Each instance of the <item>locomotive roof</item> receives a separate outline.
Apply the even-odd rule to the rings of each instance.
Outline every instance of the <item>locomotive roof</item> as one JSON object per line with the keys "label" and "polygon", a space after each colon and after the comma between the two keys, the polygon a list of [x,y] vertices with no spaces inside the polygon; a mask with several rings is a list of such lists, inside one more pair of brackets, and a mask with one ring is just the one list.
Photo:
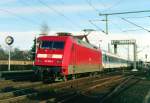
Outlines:
{"label": "locomotive roof", "polygon": [[72,39],[76,40],[77,43],[89,48],[93,49],[98,50],[98,47],[95,46],[82,40],[81,38],[83,38],[82,34],[81,36],[78,36],[66,35],[62,35],[60,36],[41,36],[37,38],[40,39],[48,39],[50,37],[57,37],[63,39],[64,38],[65,39],[69,37],[74,38]]}
{"label": "locomotive roof", "polygon": [[82,40],[75,37],[73,37],[76,41],[77,43],[87,47],[90,48],[98,50],[98,47],[95,46]]}
{"label": "locomotive roof", "polygon": [[39,39],[48,40],[50,38],[55,37],[63,39],[64,38],[65,39],[69,36],[52,36],[49,35],[45,36],[41,36],[37,38]]}

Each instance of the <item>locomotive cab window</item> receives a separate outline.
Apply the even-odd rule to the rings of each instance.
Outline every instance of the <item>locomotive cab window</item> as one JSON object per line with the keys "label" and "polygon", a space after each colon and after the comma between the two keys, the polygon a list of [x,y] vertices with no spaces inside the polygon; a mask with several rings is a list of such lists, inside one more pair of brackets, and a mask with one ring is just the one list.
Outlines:
{"label": "locomotive cab window", "polygon": [[57,42],[53,42],[53,49],[63,49],[64,47],[64,42],[58,41]]}
{"label": "locomotive cab window", "polygon": [[66,44],[62,41],[42,41],[41,46],[41,48],[48,49],[64,49],[64,44]]}

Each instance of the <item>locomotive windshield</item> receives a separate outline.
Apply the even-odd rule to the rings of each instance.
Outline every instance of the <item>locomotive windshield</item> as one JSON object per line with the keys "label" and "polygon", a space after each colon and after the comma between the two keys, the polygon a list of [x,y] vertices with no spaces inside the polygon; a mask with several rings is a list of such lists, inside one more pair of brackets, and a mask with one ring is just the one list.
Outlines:
{"label": "locomotive windshield", "polygon": [[42,41],[41,44],[41,48],[48,49],[64,49],[64,44],[66,44],[62,41]]}

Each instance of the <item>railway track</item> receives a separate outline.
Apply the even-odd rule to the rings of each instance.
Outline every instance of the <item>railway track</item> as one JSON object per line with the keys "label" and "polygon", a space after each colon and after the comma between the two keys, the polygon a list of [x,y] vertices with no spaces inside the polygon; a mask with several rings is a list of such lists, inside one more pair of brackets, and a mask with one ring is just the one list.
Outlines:
{"label": "railway track", "polygon": [[[77,85],[72,86],[72,88],[62,89],[62,90],[59,94],[55,99],[57,98],[59,98],[57,99],[62,101],[58,101],[61,103],[74,97],[77,96],[82,93],[86,92],[90,90],[92,90],[92,89],[95,85],[100,83],[101,85],[101,86],[105,84],[106,81],[112,81],[110,80],[115,79],[122,77],[120,76],[116,76],[114,77],[112,78],[112,77],[100,79],[95,80],[84,83],[81,83]],[[48,101],[54,100],[54,98],[55,97],[53,97],[49,99],[41,102],[39,103],[46,103]],[[104,84],[101,84],[102,83]],[[67,99],[64,99],[65,98]]]}
{"label": "railway track", "polygon": [[[77,103],[76,99],[77,100],[80,100],[80,101],[77,102],[86,102],[81,100],[84,99],[82,98],[87,97],[89,97],[91,102],[89,102],[89,103],[93,102],[91,101],[93,98],[93,96],[89,96],[89,92],[90,94],[93,90],[107,86],[113,83],[122,81],[127,78],[120,76],[117,77],[112,77],[108,79],[104,79],[100,80],[92,81],[94,83],[90,84],[86,85],[87,86],[82,86],[75,91],[69,92],[64,95],[62,95],[56,99],[55,100],[56,103]],[[40,102],[43,103],[52,102],[53,99],[52,98],[46,101]]]}
{"label": "railway track", "polygon": [[99,103],[107,103],[105,102],[110,103],[111,102],[111,98],[112,98],[118,95],[122,92],[126,90],[128,88],[134,85],[140,81],[141,79],[142,78],[138,78],[133,76],[129,78],[128,78],[124,81],[122,82],[118,85],[111,91],[106,94],[108,95],[106,95],[102,98],[101,99]]}
{"label": "railway track", "polygon": [[11,80],[1,80],[0,83],[0,92],[1,94],[2,90],[9,88],[14,88],[18,86],[25,85],[23,86],[27,85],[30,85],[32,83],[30,81],[26,81],[20,82],[22,81],[16,82],[15,82]]}
{"label": "railway track", "polygon": [[[51,102],[58,103],[70,103],[70,101],[75,100],[79,98],[83,98],[88,97],[90,102],[91,100],[95,101],[95,97],[97,101],[98,99],[97,98],[102,98],[106,96],[110,91],[110,87],[111,88],[117,85],[121,82],[126,80],[126,79],[130,77],[131,76],[124,75],[120,75],[120,73],[116,73],[112,75],[111,74],[97,77],[86,77],[68,81],[66,82],[61,82],[49,84],[44,84],[41,82],[16,82],[16,84],[15,86],[15,82],[10,81],[8,80],[4,82],[12,83],[13,84],[9,86],[13,89],[11,89],[6,91],[0,85],[0,92],[1,90],[0,97],[0,103],[42,103],[47,103]],[[106,91],[98,96],[92,93],[98,90],[99,91],[100,91],[104,89],[105,90],[106,88]]]}
{"label": "railway track", "polygon": [[[112,78],[112,77],[101,77],[102,78],[95,77],[91,77],[93,78],[85,77],[87,78],[82,78],[65,82],[56,83],[50,84],[42,84],[38,83],[33,85],[34,84],[29,84],[25,86],[26,85],[17,85],[14,87],[18,89],[17,90],[3,93],[0,94],[0,103],[10,103],[21,102],[25,101],[29,99],[34,100],[36,100],[36,98],[40,98],[42,99],[38,101],[45,102],[50,100],[49,99],[49,97],[53,97],[51,99],[54,97],[58,97],[65,93],[66,97],[67,96],[69,92],[69,95],[76,93],[77,93],[78,90],[81,89],[80,87],[86,88],[83,86],[87,85],[91,85],[90,84],[94,85],[99,82],[103,82],[108,80]],[[121,76],[113,76],[113,79],[114,78],[118,78]],[[48,95],[46,96],[42,97],[43,95]],[[43,100],[44,98],[44,101]]]}
{"label": "railway track", "polygon": [[[79,92],[72,94],[68,95],[66,98],[61,96],[61,99],[55,99],[55,101],[54,103],[85,103],[83,102],[90,103],[111,103],[111,98],[114,98],[115,97],[125,90],[131,86],[135,85],[136,83],[140,81],[140,79],[138,78],[133,77],[135,76],[126,76],[128,77],[113,78],[107,81],[105,81],[102,83],[91,86],[87,87],[89,88],[80,89],[80,92]],[[95,96],[91,95],[93,91],[96,91],[100,93]],[[53,99],[49,99],[50,103],[52,102],[52,100],[54,101]],[[49,103],[47,102],[41,102],[44,103]]]}

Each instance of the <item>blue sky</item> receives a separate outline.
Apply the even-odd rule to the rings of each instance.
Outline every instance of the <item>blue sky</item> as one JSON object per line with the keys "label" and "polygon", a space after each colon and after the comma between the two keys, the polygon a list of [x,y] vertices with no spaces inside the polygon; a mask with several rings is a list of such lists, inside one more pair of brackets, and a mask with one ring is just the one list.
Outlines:
{"label": "blue sky", "polygon": [[[1,0],[0,3],[0,44],[5,46],[4,40],[7,35],[12,35],[15,39],[15,43],[14,41],[13,47],[18,47],[21,49],[30,49],[32,45],[33,39],[36,35],[40,34],[41,30],[41,26],[44,22],[50,27],[50,33],[63,31],[70,32],[79,32],[85,29],[93,29],[97,30],[101,29],[105,30],[105,25],[103,16],[99,16],[99,13],[111,13],[120,12],[133,11],[150,10],[150,4],[149,0]],[[96,38],[91,35],[90,34],[90,38],[93,43],[98,44],[97,42],[102,39],[102,38],[106,40],[104,37],[108,38],[119,39],[129,38],[138,40],[139,49],[149,46],[149,37],[150,37],[148,32],[125,21],[120,18],[124,18],[132,22],[145,28],[146,29],[150,30],[150,12],[148,13],[129,14],[123,15],[116,15],[108,17],[109,29],[109,35],[107,36],[100,31],[98,32],[102,37]],[[148,47],[142,55],[142,57],[150,52],[150,50]],[[103,42],[104,47],[106,50],[106,44],[107,43]],[[94,25],[89,22],[90,19]],[[93,21],[98,20],[100,21]],[[97,27],[93,26],[96,25]]]}
{"label": "blue sky", "polygon": [[[86,28],[89,28],[98,29],[89,23],[89,20],[93,20],[97,19],[101,20],[104,19],[97,14],[101,13],[107,13],[116,12],[129,11],[148,10],[150,6],[150,2],[147,0],[124,0],[126,1],[118,0],[40,0],[47,5],[43,5],[39,0],[1,0],[0,5],[0,31],[38,31],[43,23],[47,23],[51,29],[51,30],[66,31],[80,31]],[[127,23],[119,18],[120,17],[132,17],[136,16],[139,17],[143,17],[143,18],[127,18],[130,20],[134,21],[139,24],[147,28],[150,24],[147,23],[147,20],[150,20],[150,17],[145,17],[145,19],[143,16],[150,16],[149,13],[139,13],[141,14],[120,15],[114,16],[110,16],[109,19],[109,27],[110,31],[115,31],[120,32],[129,29],[133,28],[134,29],[138,28]],[[101,28],[104,29],[104,22],[100,21],[96,21],[98,22],[93,22]]]}

